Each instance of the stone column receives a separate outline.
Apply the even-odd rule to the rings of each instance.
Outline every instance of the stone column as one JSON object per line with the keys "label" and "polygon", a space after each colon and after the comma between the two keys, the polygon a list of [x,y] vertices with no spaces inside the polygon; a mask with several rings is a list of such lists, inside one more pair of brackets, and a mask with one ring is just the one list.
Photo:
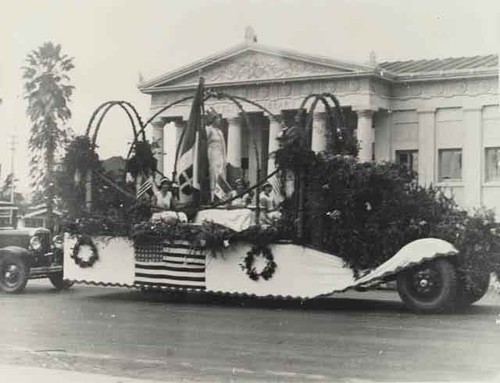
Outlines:
{"label": "stone column", "polygon": [[375,146],[374,144],[375,150],[374,157],[377,162],[382,161],[390,161],[394,157],[392,154],[392,137],[391,133],[392,119],[392,111],[384,110],[383,111],[379,111],[375,117],[374,122],[375,126],[374,130],[375,138],[374,137]]}
{"label": "stone column", "polygon": [[163,173],[164,169],[164,131],[165,121],[162,119],[157,119],[151,122],[153,128],[152,131],[152,140],[154,157],[157,159],[157,167],[159,172]]}
{"label": "stone column", "polygon": [[326,116],[326,112],[318,112],[314,113],[313,120],[312,133],[311,150],[317,153],[321,152],[326,150],[327,146],[327,133]]}
{"label": "stone column", "polygon": [[176,141],[177,137],[176,125],[174,121],[169,121],[164,128],[164,152],[164,169],[163,173],[168,177],[172,175],[175,158],[175,153],[177,145]]}
{"label": "stone column", "polygon": [[228,124],[228,128],[227,133],[228,136],[227,141],[227,163],[236,168],[241,168],[241,157],[242,147],[241,143],[242,131],[241,121],[239,117],[230,117],[226,119]]}
{"label": "stone column", "polygon": [[369,109],[362,109],[360,110],[355,110],[358,116],[357,137],[359,142],[360,148],[359,152],[358,157],[361,162],[367,162],[372,161],[373,150],[372,148],[374,140],[374,135],[372,129],[372,119],[374,111]]}
{"label": "stone column", "polygon": [[476,107],[468,107],[464,108],[464,133],[463,156],[463,162],[464,200],[465,207],[470,208],[477,208],[481,206],[482,178],[484,168],[482,158],[483,145],[482,144],[482,109],[481,105]]}
{"label": "stone column", "polygon": [[419,148],[418,156],[418,179],[420,184],[424,186],[428,186],[436,182],[436,178],[435,174],[437,169],[436,162],[436,132],[435,111],[434,107],[429,109],[422,109],[417,111],[418,115],[418,135],[419,139],[418,150]]}
{"label": "stone column", "polygon": [[176,151],[178,146],[184,130],[186,126],[187,122],[184,120],[176,120],[174,121],[175,127],[175,132],[176,130],[175,137],[175,149]]}
{"label": "stone column", "polygon": [[279,142],[277,138],[281,132],[282,126],[280,122],[273,118],[269,116],[269,134],[268,155],[268,165],[267,170],[268,174],[272,173],[276,169],[274,153],[279,149]]}

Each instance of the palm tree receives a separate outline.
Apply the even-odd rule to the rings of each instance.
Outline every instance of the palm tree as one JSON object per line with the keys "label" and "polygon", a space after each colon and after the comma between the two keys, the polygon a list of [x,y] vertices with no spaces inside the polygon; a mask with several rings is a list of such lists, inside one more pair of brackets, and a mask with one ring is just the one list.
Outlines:
{"label": "palm tree", "polygon": [[67,140],[65,125],[72,115],[68,105],[74,88],[70,83],[69,72],[74,68],[73,59],[61,53],[61,46],[48,42],[28,54],[23,67],[24,91],[24,98],[28,101],[27,112],[31,122],[31,132],[29,142],[29,148],[31,152],[31,166],[32,186],[34,190],[34,200],[45,200],[47,205],[48,223],[50,229],[53,225],[54,189],[54,168],[56,156]]}

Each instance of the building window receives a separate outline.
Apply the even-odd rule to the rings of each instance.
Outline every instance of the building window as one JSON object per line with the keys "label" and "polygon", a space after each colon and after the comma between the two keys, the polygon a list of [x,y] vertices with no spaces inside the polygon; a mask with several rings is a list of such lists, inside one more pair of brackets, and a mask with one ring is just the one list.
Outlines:
{"label": "building window", "polygon": [[44,227],[44,219],[42,218],[26,218],[25,221],[25,227],[31,228]]}
{"label": "building window", "polygon": [[462,149],[440,149],[439,152],[439,181],[462,181]]}
{"label": "building window", "polygon": [[496,181],[500,181],[500,147],[496,147],[492,148],[485,148],[485,166],[486,174],[485,176],[486,182]]}
{"label": "building window", "polygon": [[410,171],[414,171],[417,172],[418,170],[418,150],[398,150],[400,151],[396,151],[396,162],[397,164],[406,166]]}

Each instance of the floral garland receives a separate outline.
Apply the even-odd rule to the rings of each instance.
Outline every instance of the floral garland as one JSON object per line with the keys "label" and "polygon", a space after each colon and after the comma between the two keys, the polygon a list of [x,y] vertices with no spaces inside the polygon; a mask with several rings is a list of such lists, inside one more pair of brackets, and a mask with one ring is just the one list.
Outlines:
{"label": "floral garland", "polygon": [[[226,227],[210,221],[206,221],[201,224],[174,222],[163,220],[149,221],[146,217],[140,218],[144,215],[141,210],[135,216],[130,208],[125,210],[123,216],[113,215],[82,214],[77,218],[71,217],[62,222],[64,230],[74,235],[96,236],[101,235],[119,237],[128,237],[140,246],[151,243],[164,242],[185,241],[191,243],[194,248],[206,250],[215,258],[222,254],[224,249],[228,248],[232,242],[245,241],[257,244],[265,244],[272,242],[270,238],[275,236],[275,231],[270,229],[251,228],[241,233],[237,233]],[[124,221],[127,216],[129,221]]]}
{"label": "floral garland", "polygon": [[206,221],[197,225],[189,223],[173,222],[161,221],[148,221],[138,224],[133,227],[129,236],[138,245],[161,241],[173,241],[180,240],[189,242],[195,247],[210,251],[211,257],[216,257],[223,254],[223,250],[229,247],[231,243],[245,242],[253,244],[257,248],[264,248],[270,244],[276,242],[283,237],[281,228],[276,226],[270,226],[264,227],[255,225],[242,232],[236,232],[226,227],[211,221]]}
{"label": "floral garland", "polygon": [[230,240],[235,237],[233,231],[221,225],[208,221],[203,222],[200,226],[187,223],[177,222],[169,222],[160,220],[158,221],[149,221],[143,222],[134,226],[129,237],[139,246],[152,243],[167,241],[167,242],[184,241],[190,243],[193,248],[207,250],[213,258],[220,256],[225,248],[229,247]]}
{"label": "floral garland", "polygon": [[[71,257],[78,266],[82,268],[86,268],[91,267],[98,261],[99,257],[97,248],[90,237],[86,235],[80,236],[73,249],[73,253],[72,253]],[[88,260],[84,260],[79,256],[80,250],[82,246],[86,246],[90,247],[91,255]]]}
{"label": "floral garland", "polygon": [[[269,280],[274,274],[276,270],[277,266],[276,262],[274,261],[274,257],[271,251],[268,247],[263,246],[259,246],[253,245],[251,250],[247,252],[247,256],[244,258],[243,262],[240,266],[252,280],[257,281],[261,278],[265,280]],[[267,261],[266,265],[263,270],[259,273],[254,266],[255,258],[260,255],[265,258]]]}

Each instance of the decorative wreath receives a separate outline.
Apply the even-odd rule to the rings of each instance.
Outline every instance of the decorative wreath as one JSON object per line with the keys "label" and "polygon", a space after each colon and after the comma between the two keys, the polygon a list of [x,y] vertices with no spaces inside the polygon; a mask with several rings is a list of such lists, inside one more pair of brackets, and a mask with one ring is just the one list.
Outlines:
{"label": "decorative wreath", "polygon": [[[247,252],[247,256],[245,257],[242,265],[241,266],[243,270],[245,270],[250,279],[256,281],[262,278],[265,280],[269,280],[274,274],[277,267],[274,257],[270,249],[264,246],[253,246],[250,251]],[[263,270],[259,273],[258,273],[254,266],[255,256],[262,255],[267,261],[267,263]]]}
{"label": "decorative wreath", "polygon": [[[73,252],[71,256],[75,263],[82,268],[92,267],[99,258],[98,252],[97,248],[90,237],[85,235],[80,236],[73,249]],[[88,260],[84,260],[79,256],[80,250],[82,246],[86,246],[90,247],[91,255]]]}

